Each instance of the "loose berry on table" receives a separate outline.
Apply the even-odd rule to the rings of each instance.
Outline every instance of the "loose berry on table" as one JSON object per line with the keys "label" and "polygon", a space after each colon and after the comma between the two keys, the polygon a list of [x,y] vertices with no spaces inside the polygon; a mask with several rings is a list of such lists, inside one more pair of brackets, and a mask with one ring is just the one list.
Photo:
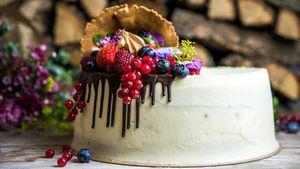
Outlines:
{"label": "loose berry on table", "polygon": [[48,149],[45,153],[45,157],[48,158],[53,158],[55,154],[55,151],[52,149]]}

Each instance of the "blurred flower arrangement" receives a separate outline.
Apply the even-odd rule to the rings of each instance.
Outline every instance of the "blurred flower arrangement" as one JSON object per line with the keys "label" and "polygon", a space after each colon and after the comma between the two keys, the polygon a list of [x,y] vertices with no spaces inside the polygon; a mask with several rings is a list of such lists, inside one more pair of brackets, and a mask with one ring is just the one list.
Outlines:
{"label": "blurred flower arrangement", "polygon": [[8,124],[21,129],[22,130],[28,130],[33,129],[37,130],[66,131],[70,131],[72,127],[70,123],[66,120],[64,102],[65,98],[68,97],[68,88],[73,82],[72,77],[76,76],[78,70],[67,66],[69,55],[66,51],[60,50],[57,54],[55,53],[50,57],[46,55],[47,50],[47,46],[43,44],[36,47],[29,47],[29,55],[22,54],[18,48],[16,43],[12,42],[6,42],[3,40],[3,35],[9,30],[9,26],[4,22],[0,22],[0,97],[0,124]]}

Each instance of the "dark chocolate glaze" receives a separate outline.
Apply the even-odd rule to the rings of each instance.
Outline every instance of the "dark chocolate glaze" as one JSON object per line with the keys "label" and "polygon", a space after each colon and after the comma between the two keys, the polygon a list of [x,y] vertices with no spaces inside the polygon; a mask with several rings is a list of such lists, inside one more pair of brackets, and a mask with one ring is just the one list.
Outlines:
{"label": "dark chocolate glaze", "polygon": [[[87,99],[86,102],[88,103],[90,100],[91,91],[93,86],[95,93],[94,101],[93,105],[92,128],[96,127],[95,126],[97,105],[98,105],[98,87],[101,80],[101,88],[100,107],[99,118],[102,118],[103,113],[103,109],[105,90],[105,82],[108,81],[109,88],[107,112],[106,127],[114,127],[117,99],[117,91],[120,86],[121,80],[120,75],[116,73],[105,73],[97,72],[89,73],[83,71],[80,77],[80,81],[84,87],[81,99],[85,100],[86,87],[88,87]],[[135,124],[136,128],[139,128],[140,118],[140,107],[145,101],[145,95],[148,85],[150,86],[150,90],[149,95],[151,98],[151,102],[153,106],[155,103],[155,85],[160,82],[162,86],[162,96],[165,96],[165,90],[167,87],[167,92],[168,102],[172,101],[171,100],[171,86],[174,79],[174,75],[161,75],[151,74],[142,77],[143,85],[144,85],[140,92],[140,98],[136,99],[136,104],[135,108],[136,115]],[[125,137],[126,129],[130,129],[131,125],[131,108],[132,110],[131,104],[127,105],[123,103],[122,120],[122,137]]]}

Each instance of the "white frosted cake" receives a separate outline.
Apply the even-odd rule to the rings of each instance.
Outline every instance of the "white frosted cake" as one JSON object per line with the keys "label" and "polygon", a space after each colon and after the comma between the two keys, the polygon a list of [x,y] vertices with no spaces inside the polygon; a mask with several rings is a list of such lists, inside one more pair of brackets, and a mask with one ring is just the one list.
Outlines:
{"label": "white frosted cake", "polygon": [[[164,96],[157,94],[155,106],[151,106],[151,98],[146,97],[145,102],[141,107],[140,122],[139,128],[135,127],[135,116],[131,117],[130,123],[131,127],[126,132],[126,137],[122,137],[120,132],[122,127],[122,109],[121,104],[117,105],[116,111],[115,126],[110,128],[106,128],[106,114],[101,118],[96,118],[95,129],[91,128],[93,109],[93,102],[88,103],[85,112],[78,115],[74,125],[74,137],[72,146],[76,151],[83,147],[90,148],[94,153],[94,160],[113,163],[150,166],[203,166],[229,164],[256,160],[270,156],[278,151],[279,145],[275,138],[273,115],[272,99],[268,75],[266,69],[252,68],[204,68],[199,76],[190,76],[182,80],[175,80],[172,85],[172,100],[169,104]],[[161,93],[161,85],[156,85],[156,93]],[[95,94],[92,88],[91,93],[91,101]],[[133,115],[137,114],[132,109]],[[105,91],[108,91],[107,84]],[[108,106],[104,106],[105,111]]]}
{"label": "white frosted cake", "polygon": [[76,152],[84,148],[90,149],[93,154],[93,160],[112,163],[145,166],[173,166],[177,167],[192,166],[206,166],[232,164],[251,161],[269,157],[278,151],[279,145],[275,137],[272,98],[268,74],[265,69],[253,68],[202,68],[202,61],[197,59],[193,42],[183,39],[178,47],[178,37],[172,24],[154,11],[141,6],[132,6],[122,5],[107,8],[87,25],[86,32],[81,42],[81,49],[83,57],[81,61],[81,73],[79,81],[75,86],[76,92],[71,100],[66,100],[66,107],[71,110],[67,118],[74,121],[74,135],[72,147]]}

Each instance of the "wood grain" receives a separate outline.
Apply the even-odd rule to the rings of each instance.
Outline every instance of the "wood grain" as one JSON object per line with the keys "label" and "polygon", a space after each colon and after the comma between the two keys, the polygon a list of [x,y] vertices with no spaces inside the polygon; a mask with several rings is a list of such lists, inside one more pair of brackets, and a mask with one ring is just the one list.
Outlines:
{"label": "wood grain", "polygon": [[[42,168],[45,169],[56,168],[56,160],[61,154],[61,146],[65,144],[70,144],[72,137],[71,135],[44,135],[14,133],[0,132],[0,169],[38,169]],[[209,167],[206,169],[278,169],[276,168],[285,169],[296,169],[300,168],[300,134],[296,135],[283,133],[278,133],[277,138],[282,146],[282,149],[280,153],[270,158],[254,162],[234,165],[215,167]],[[148,167],[140,167],[124,166],[91,161],[89,164],[82,164],[77,162],[76,158],[73,158],[64,169],[127,169],[131,168],[142,169],[151,169]],[[50,147],[54,148],[56,152],[56,156],[54,158],[50,159],[43,158],[44,151]]]}

